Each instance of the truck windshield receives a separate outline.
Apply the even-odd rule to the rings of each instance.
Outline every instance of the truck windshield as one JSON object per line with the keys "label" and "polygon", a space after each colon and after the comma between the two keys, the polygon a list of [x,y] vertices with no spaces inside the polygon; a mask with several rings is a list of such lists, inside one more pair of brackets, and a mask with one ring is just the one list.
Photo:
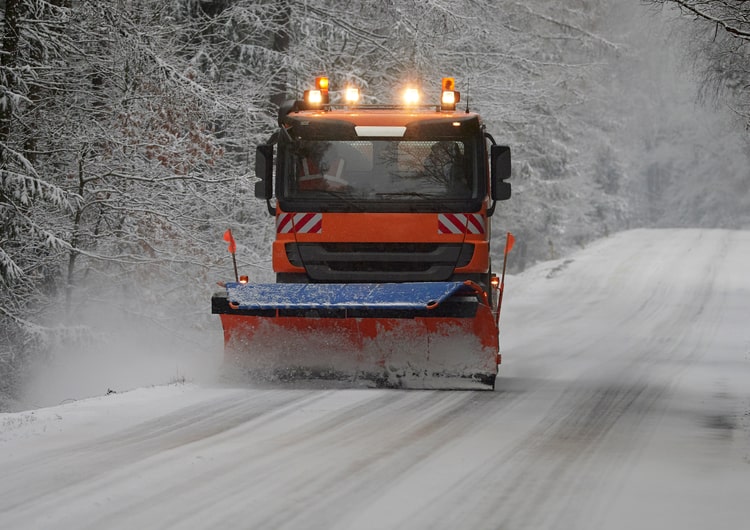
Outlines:
{"label": "truck windshield", "polygon": [[483,194],[477,174],[476,150],[473,139],[422,140],[361,139],[341,141],[332,141],[299,139],[286,145],[281,189],[284,199],[291,200],[319,199],[324,200],[356,201],[364,206],[370,201],[421,202],[478,200]]}

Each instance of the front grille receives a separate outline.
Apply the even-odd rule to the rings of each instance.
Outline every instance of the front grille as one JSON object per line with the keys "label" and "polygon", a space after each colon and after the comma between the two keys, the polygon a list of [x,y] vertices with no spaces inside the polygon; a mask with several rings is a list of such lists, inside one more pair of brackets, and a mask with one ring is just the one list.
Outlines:
{"label": "front grille", "polygon": [[305,268],[310,279],[314,281],[375,282],[434,281],[448,281],[456,267],[466,266],[471,260],[474,247],[470,244],[381,243],[305,243],[286,245],[287,256],[291,263]]}

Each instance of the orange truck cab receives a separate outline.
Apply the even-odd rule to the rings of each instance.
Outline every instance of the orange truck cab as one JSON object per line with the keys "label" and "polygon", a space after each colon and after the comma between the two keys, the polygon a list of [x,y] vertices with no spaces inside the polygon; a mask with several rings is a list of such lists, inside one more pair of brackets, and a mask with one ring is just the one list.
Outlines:
{"label": "orange truck cab", "polygon": [[[457,92],[453,91],[454,103],[445,105],[362,106],[352,103],[335,106],[326,103],[325,93],[316,104],[306,100],[298,101],[280,112],[280,130],[273,138],[277,152],[273,164],[274,144],[258,146],[256,196],[269,201],[269,212],[276,217],[276,239],[273,245],[273,266],[279,282],[421,282],[471,280],[488,290],[491,271],[489,252],[492,216],[496,201],[510,198],[510,148],[496,145],[477,113],[456,110]],[[270,202],[275,191],[275,208]]]}

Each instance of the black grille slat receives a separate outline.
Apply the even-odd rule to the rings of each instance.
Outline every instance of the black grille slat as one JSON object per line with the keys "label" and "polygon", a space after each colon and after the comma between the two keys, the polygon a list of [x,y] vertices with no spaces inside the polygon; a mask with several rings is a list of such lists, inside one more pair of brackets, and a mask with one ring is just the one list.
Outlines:
{"label": "black grille slat", "polygon": [[292,262],[301,262],[312,281],[356,281],[360,282],[417,281],[448,281],[456,267],[465,266],[471,259],[473,246],[469,244],[384,243],[305,243],[287,245],[287,254]]}

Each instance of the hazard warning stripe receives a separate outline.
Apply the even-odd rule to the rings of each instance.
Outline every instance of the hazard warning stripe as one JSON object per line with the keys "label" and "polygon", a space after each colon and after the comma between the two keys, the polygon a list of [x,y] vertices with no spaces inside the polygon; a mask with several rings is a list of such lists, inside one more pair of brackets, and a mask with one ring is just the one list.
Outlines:
{"label": "hazard warning stripe", "polygon": [[443,234],[457,234],[464,233],[465,225],[465,219],[461,223],[461,220],[457,214],[438,214],[438,233]]}
{"label": "hazard warning stripe", "polygon": [[322,232],[322,213],[299,213],[294,215],[294,231],[297,233],[312,233],[316,234]]}
{"label": "hazard warning stripe", "polygon": [[277,233],[283,234],[292,233],[304,233],[317,234],[322,233],[322,213],[280,213],[277,218]]}
{"label": "hazard warning stripe", "polygon": [[282,213],[277,216],[277,233],[283,234],[284,233],[292,233],[293,228],[293,224],[292,220],[294,214]]}
{"label": "hazard warning stripe", "polygon": [[484,229],[484,225],[482,217],[478,214],[468,214],[467,217],[467,232],[473,234],[483,234],[485,230]]}
{"label": "hazard warning stripe", "polygon": [[486,232],[481,214],[438,214],[438,234],[482,234]]}

